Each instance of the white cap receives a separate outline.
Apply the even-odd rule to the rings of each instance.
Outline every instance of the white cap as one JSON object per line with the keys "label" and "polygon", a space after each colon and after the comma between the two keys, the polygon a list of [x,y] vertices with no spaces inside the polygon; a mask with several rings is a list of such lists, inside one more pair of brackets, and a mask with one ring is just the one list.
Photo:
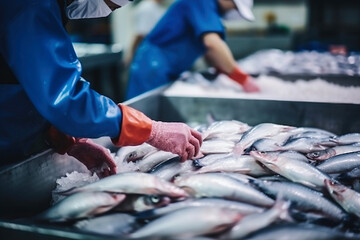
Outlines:
{"label": "white cap", "polygon": [[125,6],[129,1],[133,1],[131,0],[109,0],[112,2],[122,7],[123,6]]}
{"label": "white cap", "polygon": [[251,21],[255,20],[255,18],[252,12],[253,2],[253,0],[233,0],[241,16],[245,19],[249,21]]}

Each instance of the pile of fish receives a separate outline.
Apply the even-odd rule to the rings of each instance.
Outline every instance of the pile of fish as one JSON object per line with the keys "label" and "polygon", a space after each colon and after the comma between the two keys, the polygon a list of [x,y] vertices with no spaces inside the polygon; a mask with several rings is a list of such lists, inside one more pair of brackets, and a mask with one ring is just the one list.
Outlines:
{"label": "pile of fish", "polygon": [[219,121],[197,126],[196,129],[202,133],[203,141],[200,152],[196,159],[180,162],[178,156],[168,152],[161,151],[147,144],[121,148],[114,154],[120,171],[116,174],[82,186],[72,188],[58,193],[66,197],[38,216],[39,220],[51,222],[67,222],[77,230],[125,239],[316,239],[360,239],[360,133],[351,133],[339,135],[317,128],[289,126],[271,123],[262,123],[254,126],[238,121]]}
{"label": "pile of fish", "polygon": [[328,75],[335,74],[351,76],[360,76],[360,54],[354,52],[347,55],[336,54],[332,54],[329,52],[305,51],[298,52],[284,51],[277,49],[268,49],[266,50],[261,50],[245,58],[238,61],[238,62],[242,69],[249,73],[256,74],[266,74],[270,73],[287,74],[305,74]]}

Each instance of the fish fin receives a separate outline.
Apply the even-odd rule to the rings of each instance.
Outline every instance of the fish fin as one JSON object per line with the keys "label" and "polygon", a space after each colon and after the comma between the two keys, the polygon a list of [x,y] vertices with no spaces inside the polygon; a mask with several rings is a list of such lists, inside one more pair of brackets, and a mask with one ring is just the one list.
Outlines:
{"label": "fish fin", "polygon": [[70,195],[81,191],[81,189],[76,187],[73,187],[66,190],[62,191],[53,191],[54,194],[62,195],[64,196],[68,196]]}

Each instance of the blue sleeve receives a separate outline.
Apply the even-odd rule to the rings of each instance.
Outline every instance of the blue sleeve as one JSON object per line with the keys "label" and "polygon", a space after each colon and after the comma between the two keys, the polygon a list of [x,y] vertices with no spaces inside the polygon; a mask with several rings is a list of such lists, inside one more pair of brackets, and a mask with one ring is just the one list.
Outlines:
{"label": "blue sleeve", "polygon": [[93,138],[103,136],[116,137],[120,134],[121,118],[121,112],[115,102],[91,89],[89,83],[81,78],[81,65],[74,51],[71,41],[62,24],[60,10],[56,1],[41,1],[38,3],[24,8],[12,18],[1,32],[0,41],[0,50],[8,64],[33,104],[42,116],[57,128],[65,133],[77,137],[86,137]]}
{"label": "blue sleeve", "polygon": [[218,5],[216,0],[184,0],[188,2],[187,7],[190,11],[187,11],[187,17],[192,26],[196,36],[200,38],[204,33],[210,32],[214,32],[219,33],[222,38],[224,38],[224,33],[225,31],[224,26],[221,21],[221,17],[219,12]]}

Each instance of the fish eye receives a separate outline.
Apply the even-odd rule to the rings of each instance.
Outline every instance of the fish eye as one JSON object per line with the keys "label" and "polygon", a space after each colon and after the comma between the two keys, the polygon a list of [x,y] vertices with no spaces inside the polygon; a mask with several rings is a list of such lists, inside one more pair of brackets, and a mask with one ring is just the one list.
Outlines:
{"label": "fish eye", "polygon": [[155,195],[151,196],[150,197],[150,201],[155,204],[160,202],[160,197]]}

